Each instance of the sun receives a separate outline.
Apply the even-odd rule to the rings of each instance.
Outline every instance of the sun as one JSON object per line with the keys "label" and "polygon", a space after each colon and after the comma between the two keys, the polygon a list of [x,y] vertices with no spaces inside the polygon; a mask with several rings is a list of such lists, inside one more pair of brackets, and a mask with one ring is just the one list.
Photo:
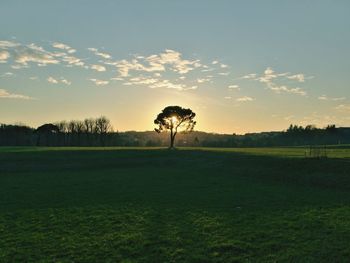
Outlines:
{"label": "sun", "polygon": [[178,122],[178,118],[176,116],[172,116],[171,118],[171,122],[174,124]]}

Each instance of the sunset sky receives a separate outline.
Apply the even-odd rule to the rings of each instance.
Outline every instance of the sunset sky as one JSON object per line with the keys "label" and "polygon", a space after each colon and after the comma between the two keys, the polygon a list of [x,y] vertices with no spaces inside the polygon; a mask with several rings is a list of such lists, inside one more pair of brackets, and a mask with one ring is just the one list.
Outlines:
{"label": "sunset sky", "polygon": [[167,105],[179,105],[191,109],[197,113],[197,130],[222,133],[240,133],[286,129],[291,123],[303,125],[314,124],[321,127],[330,124],[350,127],[350,0],[282,1],[241,1],[167,0],[149,1],[25,1],[1,0],[0,8],[0,123],[23,123],[35,127],[44,123],[105,115],[112,121],[115,130],[152,130],[154,117]]}

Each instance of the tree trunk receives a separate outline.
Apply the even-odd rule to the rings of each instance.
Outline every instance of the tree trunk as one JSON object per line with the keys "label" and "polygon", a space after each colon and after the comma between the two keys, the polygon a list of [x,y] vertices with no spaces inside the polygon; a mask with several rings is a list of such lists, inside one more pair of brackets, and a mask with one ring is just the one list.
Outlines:
{"label": "tree trunk", "polygon": [[171,136],[171,143],[170,148],[174,148],[174,144],[175,136]]}
{"label": "tree trunk", "polygon": [[173,129],[171,129],[170,138],[170,149],[174,148],[174,142]]}

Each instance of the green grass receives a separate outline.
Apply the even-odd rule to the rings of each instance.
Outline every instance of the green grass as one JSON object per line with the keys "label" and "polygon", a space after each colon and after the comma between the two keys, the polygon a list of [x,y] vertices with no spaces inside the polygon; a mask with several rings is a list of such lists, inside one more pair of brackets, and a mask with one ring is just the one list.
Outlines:
{"label": "green grass", "polygon": [[0,262],[346,262],[350,256],[350,149],[346,147],[332,147],[328,153],[329,158],[320,160],[304,158],[306,148],[256,148],[234,149],[193,148],[174,150],[147,148],[64,148],[2,147],[0,153]]}

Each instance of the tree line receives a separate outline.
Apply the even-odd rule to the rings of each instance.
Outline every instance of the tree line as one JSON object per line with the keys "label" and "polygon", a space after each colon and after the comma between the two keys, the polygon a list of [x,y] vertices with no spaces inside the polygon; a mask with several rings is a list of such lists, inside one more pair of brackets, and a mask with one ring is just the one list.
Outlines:
{"label": "tree line", "polygon": [[111,140],[113,133],[113,128],[109,119],[103,116],[98,118],[89,118],[82,120],[60,121],[60,122],[44,124],[35,129],[25,125],[10,125],[0,124],[0,145],[17,146],[15,145],[48,146],[106,146],[111,145]]}
{"label": "tree line", "polygon": [[[22,124],[12,125],[0,124],[0,146],[128,146],[167,147],[169,144],[169,133],[166,132],[159,134],[153,131],[138,132],[134,131],[122,132],[114,131],[109,119],[103,116],[98,118],[89,118],[82,120],[63,121],[52,123],[43,124],[37,128],[33,128]],[[196,131],[189,133],[179,132],[176,139],[176,146],[185,147],[185,146],[196,147],[258,147],[281,146],[320,145],[350,144],[350,128],[337,127],[334,125],[330,125],[324,128],[320,128],[310,125],[304,127],[296,125],[292,125],[284,131],[278,132],[272,132],[250,133],[244,135],[230,134],[219,134]]]}

